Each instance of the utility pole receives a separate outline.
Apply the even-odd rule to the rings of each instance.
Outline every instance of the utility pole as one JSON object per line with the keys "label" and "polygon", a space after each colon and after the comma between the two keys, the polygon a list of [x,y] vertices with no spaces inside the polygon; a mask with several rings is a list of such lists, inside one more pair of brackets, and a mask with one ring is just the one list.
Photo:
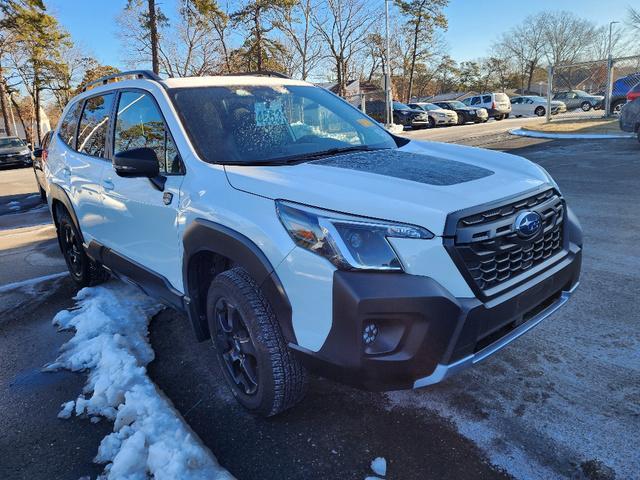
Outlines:
{"label": "utility pole", "polygon": [[386,40],[385,53],[386,59],[384,76],[385,98],[385,119],[387,127],[389,127],[393,124],[392,103],[391,85],[390,62],[390,54],[389,9],[389,4],[390,0],[385,0],[385,25],[386,33],[385,31]]}
{"label": "utility pole", "polygon": [[608,51],[607,64],[607,84],[605,94],[605,117],[610,116],[611,100],[612,91],[613,75],[613,69],[612,46],[612,28],[614,24],[621,23],[618,21],[611,21],[609,24]]}

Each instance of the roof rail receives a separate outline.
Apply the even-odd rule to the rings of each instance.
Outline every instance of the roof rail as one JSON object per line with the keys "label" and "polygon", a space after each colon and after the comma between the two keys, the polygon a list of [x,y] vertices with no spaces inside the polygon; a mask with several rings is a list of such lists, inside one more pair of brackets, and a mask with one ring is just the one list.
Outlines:
{"label": "roof rail", "polygon": [[258,70],[260,71],[246,72],[242,72],[225,74],[225,76],[261,76],[281,78],[286,79],[290,79],[290,77],[285,74],[279,72],[267,70]]}
{"label": "roof rail", "polygon": [[97,84],[104,85],[110,83],[119,81],[125,77],[133,77],[136,79],[148,79],[158,81],[163,80],[156,74],[149,70],[133,70],[129,71],[120,72],[104,76],[90,82],[83,86],[82,90],[83,92],[95,87]]}

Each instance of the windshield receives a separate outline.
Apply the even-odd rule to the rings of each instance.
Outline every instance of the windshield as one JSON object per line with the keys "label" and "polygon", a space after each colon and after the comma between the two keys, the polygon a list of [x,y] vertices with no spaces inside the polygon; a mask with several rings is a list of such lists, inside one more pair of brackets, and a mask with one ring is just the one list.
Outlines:
{"label": "windshield", "polygon": [[209,163],[240,164],[277,163],[284,160],[309,158],[351,149],[361,149],[396,148],[396,143],[388,132],[359,111],[326,90],[317,87],[305,86],[244,86],[177,88],[169,91],[189,137],[201,158]]}
{"label": "windshield", "polygon": [[579,90],[574,90],[574,93],[578,96],[582,97],[589,96],[589,94],[583,91]]}
{"label": "windshield", "polygon": [[0,148],[13,147],[21,147],[25,146],[25,144],[21,139],[15,138],[0,138]]}
{"label": "windshield", "polygon": [[432,111],[433,110],[439,110],[442,108],[438,106],[430,103],[427,103],[422,105],[422,107],[426,110]]}
{"label": "windshield", "polygon": [[448,103],[451,107],[452,108],[467,108],[467,106],[461,102],[459,101],[449,101]]}
{"label": "windshield", "polygon": [[396,110],[410,110],[411,108],[407,105],[404,104],[400,102],[394,101],[393,104],[393,108]]}

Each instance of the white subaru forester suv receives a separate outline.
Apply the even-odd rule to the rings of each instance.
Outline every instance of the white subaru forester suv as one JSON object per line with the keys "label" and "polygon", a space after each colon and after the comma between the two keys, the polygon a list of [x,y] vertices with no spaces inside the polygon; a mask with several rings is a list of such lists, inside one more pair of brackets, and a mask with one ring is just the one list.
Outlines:
{"label": "white subaru forester suv", "polygon": [[492,354],[539,323],[567,301],[579,282],[582,241],[581,226],[545,169],[514,155],[455,145],[414,141],[394,136],[338,96],[308,83],[269,75],[161,79],[149,72],[133,71],[99,79],[70,101],[51,141],[46,166],[49,205],[72,278],[81,286],[96,285],[112,274],[132,282],[170,306],[187,313],[198,340],[211,339],[229,387],[242,405],[260,415],[273,415],[296,404],[304,395],[307,370],[370,390],[416,388],[436,383]]}

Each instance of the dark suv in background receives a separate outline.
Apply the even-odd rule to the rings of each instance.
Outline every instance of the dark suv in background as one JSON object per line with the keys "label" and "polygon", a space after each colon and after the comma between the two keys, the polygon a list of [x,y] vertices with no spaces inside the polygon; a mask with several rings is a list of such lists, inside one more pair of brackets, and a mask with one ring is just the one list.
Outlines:
{"label": "dark suv in background", "polygon": [[459,101],[453,100],[448,101],[432,102],[443,109],[455,111],[458,116],[458,124],[463,124],[471,122],[476,123],[485,123],[488,119],[488,113],[486,109],[478,107],[469,107]]}
{"label": "dark suv in background", "polygon": [[[414,109],[398,101],[393,101],[393,123],[404,127],[421,128],[427,128],[429,124],[428,114],[424,111],[420,109]],[[365,107],[366,113],[375,120],[381,123],[385,123],[385,102],[380,100],[366,102]]]}
{"label": "dark suv in background", "polygon": [[30,166],[32,163],[32,153],[28,145],[21,139],[17,137],[2,137],[0,140],[0,167],[9,166]]}

